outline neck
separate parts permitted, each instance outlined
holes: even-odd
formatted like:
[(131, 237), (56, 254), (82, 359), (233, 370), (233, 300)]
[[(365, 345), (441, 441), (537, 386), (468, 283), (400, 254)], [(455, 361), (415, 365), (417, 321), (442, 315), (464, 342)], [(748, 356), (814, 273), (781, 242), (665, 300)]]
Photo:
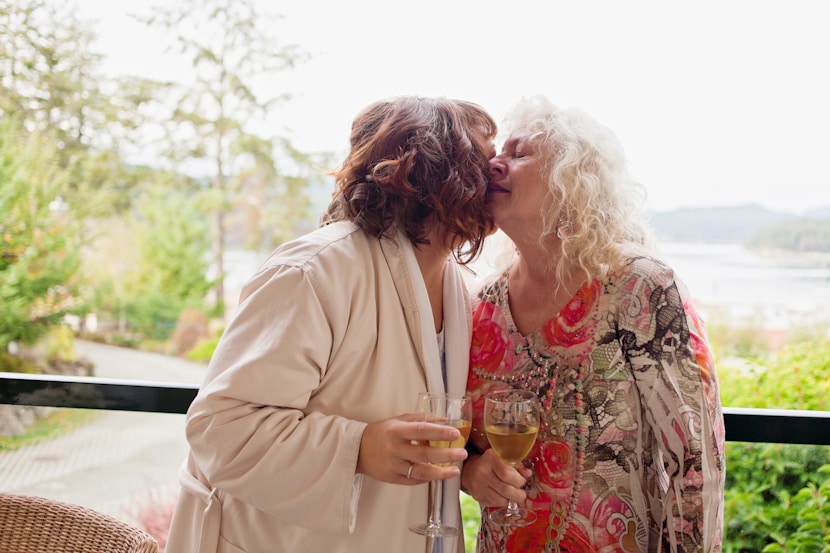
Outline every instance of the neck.
[(560, 250), (561, 244), (557, 238), (552, 238), (545, 247), (536, 240), (517, 243), (518, 258), (511, 270), (511, 278), (518, 283), (536, 290), (550, 290), (556, 292), (572, 293), (585, 279), (585, 275), (573, 265), (566, 267), (563, 274), (557, 274), (557, 267), (561, 255)]
[(564, 275), (558, 276), (555, 263), (558, 259), (558, 253), (552, 253), (544, 248), (537, 247), (529, 249), (520, 249), (518, 258), (511, 268), (509, 274), (509, 292), (508, 297), (513, 320), (517, 328), (525, 337), (536, 331), (558, 314), (574, 294), (580, 284), (580, 273), (572, 267), (566, 269)]
[(437, 247), (438, 241), (433, 238), (431, 244), (416, 246), (414, 250), (421, 274), (424, 280), (432, 309), (433, 318), (436, 332), (440, 331), (443, 326), (443, 277), (448, 257), (450, 252), (444, 247)]
[(518, 258), (514, 266), (514, 270), (530, 281), (550, 284), (556, 280), (555, 268), (558, 262), (560, 254), (560, 245), (558, 241), (544, 245), (540, 244), (537, 236), (531, 239), (520, 241), (514, 241), (515, 246), (518, 253)]

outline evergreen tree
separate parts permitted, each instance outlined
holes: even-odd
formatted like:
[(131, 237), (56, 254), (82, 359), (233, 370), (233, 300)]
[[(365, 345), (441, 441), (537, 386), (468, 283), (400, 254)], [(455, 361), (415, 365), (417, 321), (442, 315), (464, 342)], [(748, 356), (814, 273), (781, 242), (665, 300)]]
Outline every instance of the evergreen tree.
[[(171, 159), (182, 162), (206, 162), (209, 169), (206, 175), (212, 191), (212, 258), (217, 277), (214, 295), (218, 313), (224, 311), (223, 258), (227, 242), (228, 214), (245, 202), (242, 192), (248, 186), (280, 187), (274, 157), (274, 147), (285, 143), (272, 138), (260, 136), (251, 130), (252, 122), (266, 120), (274, 107), (288, 98), (285, 94), (267, 97), (258, 93), (256, 83), (264, 75), (271, 76), (291, 68), (306, 57), (296, 47), (280, 45), (274, 38), (274, 29), (278, 27), (267, 14), (260, 13), (252, 0), (188, 0), (166, 5), (144, 22), (175, 33), (175, 47), (192, 60), (193, 74), (190, 82), (182, 83), (172, 121), (175, 125), (170, 129)], [(283, 187), (290, 198), (301, 194), (300, 185)]]
[(32, 343), (67, 314), (82, 308), (77, 292), (77, 275), (80, 264), (80, 225), (60, 195), (68, 178), (68, 172), (58, 164), (53, 137), (23, 131), (14, 119), (7, 119), (0, 127), (0, 353), (5, 352), (10, 342)]

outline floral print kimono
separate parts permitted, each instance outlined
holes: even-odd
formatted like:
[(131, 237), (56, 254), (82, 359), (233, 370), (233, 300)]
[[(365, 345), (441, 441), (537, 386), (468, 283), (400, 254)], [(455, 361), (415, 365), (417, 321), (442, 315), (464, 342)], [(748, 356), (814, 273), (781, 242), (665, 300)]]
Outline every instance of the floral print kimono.
[(528, 504), (537, 514), (537, 522), (522, 528), (501, 528), (490, 523), (484, 508), (476, 551), (488, 553), (554, 551), (574, 553), (721, 552), (724, 473), (724, 426), (714, 365), (702, 324), (689, 301), (688, 293), (669, 267), (652, 258), (635, 258), (602, 281), (595, 279), (583, 284), (561, 311), (527, 337), (517, 331), (509, 308), (507, 272), (480, 291), (474, 303), (472, 347), (468, 389), (474, 399), (472, 446), (484, 452), (489, 446), (483, 431), (483, 408), (485, 393), (508, 387), (535, 391), (543, 411), (538, 440), (524, 463), (534, 471), (527, 485)]

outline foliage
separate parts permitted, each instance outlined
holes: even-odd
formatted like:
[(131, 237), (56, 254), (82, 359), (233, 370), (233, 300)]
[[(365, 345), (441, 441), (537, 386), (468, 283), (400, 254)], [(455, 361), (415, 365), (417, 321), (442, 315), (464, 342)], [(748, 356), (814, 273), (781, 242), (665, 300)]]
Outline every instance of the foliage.
[(137, 349), (141, 346), (142, 342), (141, 338), (134, 334), (128, 334), (114, 334), (109, 339), (110, 343), (115, 346), (128, 348)]
[(163, 340), (169, 336), (181, 311), (187, 308), (201, 308), (211, 283), (207, 276), (208, 269), (209, 233), (203, 209), (187, 185), (171, 174), (157, 173), (150, 176), (153, 180), (136, 199), (128, 217), (119, 223), (115, 221), (101, 221), (97, 237), (86, 257), (85, 270), (94, 295), (93, 306), (105, 318), (119, 321), (119, 333), (137, 332), (143, 336)]
[(461, 493), (460, 497), (461, 503), (461, 510), (463, 525), (463, 534), (465, 549), (466, 553), (471, 553), (475, 551), (476, 542), (478, 529), (480, 525), (480, 517), (481, 515), (479, 503), (473, 498), (465, 493)]
[(109, 79), (100, 72), (103, 55), (93, 50), (94, 35), (90, 22), (79, 20), (74, 3), (45, 0), (0, 0), (0, 115), (17, 117), (26, 130), (53, 137), (53, 156), (59, 166), (71, 170), (70, 187), (63, 195), (77, 211), (104, 213), (129, 201), (128, 189), (136, 184), (123, 169), (120, 149), (140, 142), (146, 133), (136, 132), (139, 127), (148, 125), (150, 114), (156, 112), (167, 86), (140, 78)]
[(193, 309), (188, 309), (181, 312), (177, 321), (173, 334), (170, 338), (170, 342), (173, 352), (178, 355), (182, 355), (189, 351), (202, 339), (207, 336), (209, 322), (207, 316), (201, 311)]
[(198, 162), (209, 169), (205, 176), (210, 183), (214, 201), (211, 211), (213, 264), (217, 275), (214, 295), (218, 312), (224, 311), (224, 256), (229, 212), (244, 196), (240, 195), (247, 181), (263, 182), (272, 187), (277, 182), (274, 156), (275, 140), (256, 134), (251, 127), (256, 119), (265, 121), (275, 105), (287, 99), (285, 94), (263, 96), (256, 87), (261, 75), (289, 69), (306, 57), (296, 47), (281, 45), (275, 39), (276, 22), (258, 9), (258, 5), (250, 0), (189, 0), (158, 7), (153, 16), (144, 19), (146, 23), (172, 33), (174, 45), (191, 59), (194, 75), (193, 83), (180, 85), (168, 131), (171, 160), (182, 162)]
[[(94, 37), (89, 23), (80, 21), (72, 5), (46, 0), (0, 1), (0, 115), (19, 121), (14, 141), (3, 140), (5, 159), (21, 160), (5, 167), (0, 178), (5, 204), (0, 210), (5, 267), (0, 267), (3, 303), (0, 313), (0, 350), (10, 339), (29, 343), (68, 312), (71, 302), (79, 312), (82, 308), (79, 293), (97, 306), (111, 306), (124, 330), (129, 309), (143, 317), (137, 324), (156, 329), (160, 326), (152, 318), (159, 304), (167, 304), (165, 284), (159, 284), (157, 294), (142, 298), (141, 292), (154, 286), (148, 282), (176, 282), (175, 268), (152, 269), (153, 275), (135, 276), (139, 264), (149, 257), (150, 263), (179, 254), (131, 257), (132, 237), (115, 246), (100, 264), (87, 262), (98, 253), (95, 247), (80, 248), (127, 225), (119, 219), (134, 207), (133, 203), (147, 194), (143, 189), (156, 182), (157, 170), (125, 165), (120, 150), (146, 136), (153, 107), (163, 100), (166, 85), (133, 78), (107, 79), (99, 73), (102, 56), (91, 49)], [(32, 277), (35, 270), (32, 259), (43, 261), (44, 250), (84, 268), (83, 273), (75, 273), (71, 289), (64, 283), (66, 271), (50, 270), (51, 283)], [(41, 228), (5, 217), (9, 204), (29, 201), (25, 209)], [(17, 325), (26, 311), (38, 313), (38, 324)], [(45, 205), (61, 199), (59, 218), (48, 216)], [(204, 286), (193, 286), (189, 292), (173, 291), (175, 299), (203, 293)], [(52, 297), (46, 302), (38, 290), (20, 291), (24, 285), (31, 289), (47, 285)], [(22, 157), (22, 146), (9, 154), (9, 144), (23, 144), (24, 139), (32, 143)], [(130, 288), (122, 279), (131, 269), (135, 278), (130, 284), (143, 283)], [(20, 186), (12, 188), (4, 182), (14, 176)], [(205, 241), (196, 239), (186, 246), (194, 249)], [(181, 279), (181, 287), (193, 285), (193, 279)], [(8, 260), (15, 257), (15, 272), (8, 268)], [(17, 328), (17, 336), (8, 335), (7, 327)], [(185, 265), (193, 257), (185, 254), (180, 264)], [(28, 201), (25, 187), (33, 186)], [(183, 246), (179, 240), (166, 249)], [(100, 267), (98, 275), (92, 272), (93, 267)], [(30, 247), (35, 238), (42, 242)], [(169, 278), (155, 278), (160, 273)], [(178, 312), (172, 309), (173, 321)]]
[(56, 165), (52, 138), (25, 132), (10, 119), (0, 125), (0, 247), (0, 351), (4, 351), (10, 342), (32, 343), (67, 314), (80, 309), (76, 277), (80, 263), (80, 238), (79, 225), (59, 196), (67, 184), (67, 172)]
[[(763, 551), (813, 552), (823, 550), (814, 548), (815, 524), (826, 524), (827, 482), (825, 465), (830, 464), (830, 447), (774, 444), (748, 444), (731, 442), (726, 445), (727, 460), (725, 506), (726, 533), (724, 553), (745, 553)], [(722, 400), (725, 406), (817, 410), (829, 410), (830, 375), (830, 341), (825, 338), (790, 343), (776, 355), (766, 360), (746, 361), (738, 365), (723, 364), (718, 367)]]
[(44, 351), (45, 357), (48, 361), (72, 361), (76, 359), (74, 348), (74, 334), (71, 328), (65, 325), (61, 325), (52, 327), (41, 340), (41, 346)]
[[(810, 506), (798, 507), (794, 500), (804, 490), (821, 484), (820, 468), (830, 462), (830, 453), (828, 446), (813, 446), (770, 444), (751, 444), (729, 443), (727, 449), (727, 473), (725, 502), (726, 538), (724, 546), (724, 552), (756, 552), (779, 539), (788, 539), (798, 531), (801, 523), (797, 514)], [(803, 549), (804, 553), (811, 553), (814, 549)], [(811, 516), (805, 512), (803, 516)]]
[(100, 412), (94, 410), (59, 408), (26, 428), (26, 433), (18, 436), (0, 436), (0, 452), (13, 451), (42, 440), (58, 436), (93, 420)]
[(30, 374), (38, 374), (42, 371), (31, 361), (18, 356), (12, 355), (3, 351), (0, 351), (0, 372), (8, 372)]
[(205, 295), (212, 283), (207, 279), (209, 242), (209, 229), (204, 217), (204, 212), (192, 195), (182, 192), (175, 187), (164, 184), (147, 189), (138, 203), (138, 207), (132, 218), (132, 224), (138, 240), (140, 275), (138, 281), (143, 294), (145, 290), (155, 290), (179, 306), (174, 321), (182, 307), (197, 307), (202, 305)]
[[(269, 87), (267, 96), (257, 93), (261, 75), (291, 68), (306, 56), (294, 47), (275, 42), (277, 25), (250, 1), (198, 0), (160, 6), (146, 22), (168, 31), (168, 40), (193, 61), (194, 78), (182, 83), (160, 83), (132, 77), (111, 78), (100, 73), (103, 56), (93, 50), (94, 36), (91, 23), (79, 19), (73, 5), (51, 0), (0, 0), (0, 116), (7, 121), (16, 117), (18, 132), (39, 143), (26, 151), (42, 155), (30, 163), (8, 148), (21, 142), (4, 140), (0, 225), (4, 266), (0, 268), (0, 333), (0, 350), (11, 340), (30, 341), (38, 338), (33, 325), (17, 325), (27, 312), (47, 313), (51, 318), (40, 320), (44, 329), (60, 318), (55, 299), (44, 308), (42, 294), (20, 294), (19, 287), (40, 285), (43, 281), (24, 282), (34, 261), (18, 253), (36, 255), (42, 249), (27, 249), (26, 232), (44, 234), (54, 255), (83, 265), (69, 289), (53, 286), (49, 290), (61, 300), (72, 295), (74, 309), (94, 308), (102, 322), (116, 321), (118, 332), (127, 339), (166, 338), (183, 308), (203, 308), (206, 287), (222, 281), (224, 243), (265, 250), (297, 234), (297, 220), (307, 220), (308, 202), (303, 189), (320, 179), (312, 168), (316, 157), (296, 151), (285, 138), (262, 136), (251, 128), (276, 129), (267, 121), (271, 110), (289, 97)], [(55, 172), (33, 190), (41, 207), (60, 197), (69, 209), (62, 216), (59, 236), (7, 222), (9, 206), (25, 197), (25, 190), (5, 186), (13, 168), (20, 184), (39, 181), (31, 172)], [(162, 151), (170, 156), (166, 170), (127, 163), (130, 153), (163, 166)], [(40, 208), (35, 220), (53, 230), (55, 226)], [(216, 313), (222, 314), (224, 294), (220, 287)], [(212, 267), (205, 253), (213, 249)], [(64, 275), (54, 270), (56, 284)], [(15, 272), (8, 268), (14, 256)], [(128, 336), (138, 330), (146, 336)]]
[(186, 354), (186, 358), (193, 361), (200, 361), (209, 362), (219, 342), (219, 336), (211, 338), (205, 339), (199, 342), (191, 349)]
[(769, 360), (745, 363), (741, 366), (718, 365), (722, 404), (734, 407), (778, 408), (786, 409), (830, 410), (830, 380), (827, 375), (830, 374), (830, 340), (823, 338), (790, 343)]
[(71, 5), (33, 0), (0, 0), (0, 69), (4, 78), (0, 80), (0, 112), (20, 118), (27, 130), (53, 135), (56, 143), (62, 146), (55, 151), (60, 165), (66, 166), (70, 158), (78, 151), (87, 147), (99, 118), (98, 106), (102, 98), (99, 89), (100, 76), (94, 71), (101, 58), (92, 52), (90, 46), (93, 36), (88, 27), (78, 20)]
[(238, 175), (233, 184), (233, 189), (238, 190), (233, 212), (229, 213), (228, 227), (241, 229), (245, 248), (254, 251), (270, 251), (275, 246), (311, 230), (309, 213), (310, 203), (306, 190), (312, 187), (323, 186), (324, 180), (322, 173), (315, 168), (317, 164), (331, 162), (326, 154), (316, 155), (306, 154), (296, 150), (285, 140), (277, 140), (278, 148), (287, 158), (282, 160), (282, 166), (291, 165), (290, 174), (287, 168), (277, 172), (277, 159), (266, 153), (263, 147), (271, 142), (261, 142), (249, 137), (244, 143), (244, 149), (251, 153), (254, 163)]
[(760, 230), (753, 234), (747, 241), (747, 246), (754, 249), (767, 248), (804, 252), (830, 252), (830, 219), (821, 220), (807, 219), (801, 219), (780, 223)]
[(784, 553), (801, 552), (830, 553), (830, 465), (825, 465), (818, 471), (825, 476), (822, 483), (818, 485), (811, 483), (797, 493), (791, 502), (791, 511), (795, 512), (798, 527), (791, 535), (787, 536), (777, 533), (772, 536), (775, 541), (764, 548), (763, 553)]
[(725, 359), (740, 358), (745, 360), (762, 359), (769, 357), (770, 349), (762, 328), (755, 322), (761, 318), (750, 318), (741, 324), (733, 321), (724, 322), (716, 316), (711, 318), (707, 324), (707, 332), (710, 344), (717, 360)]

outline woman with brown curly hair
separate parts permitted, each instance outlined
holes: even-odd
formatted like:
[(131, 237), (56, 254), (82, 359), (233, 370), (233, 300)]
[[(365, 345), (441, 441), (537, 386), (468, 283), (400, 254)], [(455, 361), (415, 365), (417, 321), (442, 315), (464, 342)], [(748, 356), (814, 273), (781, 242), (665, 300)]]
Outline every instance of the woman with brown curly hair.
[[(418, 392), (464, 392), (470, 342), (470, 304), (458, 266), (474, 258), (493, 225), (484, 208), (496, 124), (482, 108), (464, 101), (403, 97), (375, 103), (364, 110), (353, 122), (350, 153), (335, 175), (336, 190), (320, 229), (279, 247), (244, 287), (237, 312), (219, 343), (201, 389), (188, 412), (186, 430), (191, 450), (181, 473), (181, 491), (168, 542), (168, 551), (327, 552), (424, 552), (425, 540), (407, 529), (427, 516), (427, 481), (445, 480), (444, 523), (460, 526), (458, 462), (467, 457), (463, 448), (431, 448), (421, 442), (453, 440), (459, 431), (451, 427), (417, 422), (412, 412)], [(452, 547), (464, 551), (460, 535)]]

